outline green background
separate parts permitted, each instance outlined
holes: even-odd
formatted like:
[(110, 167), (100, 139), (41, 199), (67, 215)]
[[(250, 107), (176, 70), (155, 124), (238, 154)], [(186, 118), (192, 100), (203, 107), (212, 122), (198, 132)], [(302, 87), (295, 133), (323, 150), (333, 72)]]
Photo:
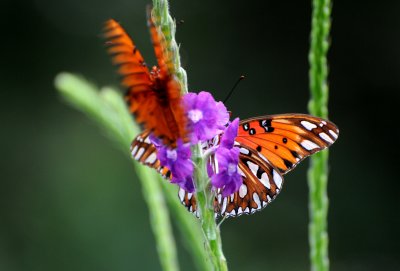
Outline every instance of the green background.
[[(134, 0), (97, 1), (65, 0), (58, 1), (40, 0), (22, 2), (2, 0), (0, 4), (1, 38), (0, 47), (1, 147), (2, 151), (0, 201), (0, 270), (20, 271), (63, 270), (159, 270), (160, 266), (140, 185), (130, 163), (90, 120), (64, 103), (54, 88), (53, 79), (61, 70), (80, 73), (96, 84), (118, 86), (118, 77), (107, 56), (100, 36), (102, 22), (111, 17), (120, 21), (132, 37), (148, 63), (154, 64), (154, 57), (146, 25), (145, 7), (150, 1)], [(329, 193), (330, 199), (329, 225), (331, 270), (400, 270), (399, 178), (395, 171), (398, 163), (399, 133), (395, 120), (400, 94), (400, 1), (387, 1), (335, 1), (333, 8), (332, 45), (329, 55), (330, 69), (330, 117), (341, 129), (340, 138), (331, 149)], [(170, 3), (173, 16), (185, 23), (178, 26), (177, 40), (181, 43), (182, 64), (187, 71), (190, 91), (208, 90), (218, 99), (223, 99), (239, 76), (247, 75), (227, 104), (234, 117), (246, 118), (259, 115), (295, 112), (306, 113), (308, 98), (308, 55), (311, 9), (311, 1), (191, 1), (177, 0)], [(227, 220), (222, 226), (223, 243), (230, 270), (308, 270), (308, 218), (306, 169), (308, 161), (286, 176), (284, 191), (272, 205), (258, 214)], [(193, 264), (178, 236), (179, 254), (182, 270), (190, 270)]]

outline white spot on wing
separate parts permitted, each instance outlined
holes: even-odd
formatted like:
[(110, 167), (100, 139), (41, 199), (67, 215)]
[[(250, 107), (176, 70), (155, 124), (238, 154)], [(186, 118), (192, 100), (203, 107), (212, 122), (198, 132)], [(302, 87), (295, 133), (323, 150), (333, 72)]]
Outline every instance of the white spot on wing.
[(240, 148), (240, 153), (247, 155), (250, 153), (248, 149), (244, 148)]
[(260, 209), (261, 207), (261, 202), (259, 197), (257, 193), (255, 191), (253, 194), (253, 199), (254, 201), (257, 205), (257, 209)]
[(237, 215), (239, 215), (243, 213), (242, 207), (239, 207), (237, 213)]
[(154, 153), (151, 153), (145, 161), (147, 163), (151, 164), (155, 163), (155, 162), (157, 158), (157, 157), (156, 153), (152, 152)]
[(336, 139), (338, 138), (338, 136), (334, 131), (330, 130), (329, 129), (329, 133)]
[(335, 142), (325, 133), (321, 132), (320, 134), (319, 132), (319, 136), (327, 142), (332, 144), (333, 143)]
[(180, 188), (178, 194), (180, 201), (183, 202), (184, 201), (185, 191), (184, 189)]
[(277, 188), (281, 189), (282, 183), (282, 178), (280, 174), (275, 170), (273, 170), (273, 177), (274, 181), (277, 186)]
[(244, 198), (247, 194), (247, 186), (244, 184), (242, 184), (239, 189), (239, 194), (240, 198)]
[(265, 172), (261, 175), (261, 179), (260, 180), (263, 185), (267, 188), (270, 189), (270, 185), (269, 178), (268, 174)]
[(244, 211), (243, 212), (248, 214), (249, 212), (249, 207), (246, 207)]
[(192, 198), (193, 194), (194, 193), (188, 193), (187, 196), (188, 196), (188, 200), (190, 200)]
[(223, 202), (221, 210), (221, 214), (225, 213), (227, 205), (227, 198), (226, 196), (223, 200)]
[(306, 129), (310, 131), (318, 126), (316, 126), (316, 125), (307, 121), (301, 121), (301, 125), (306, 128)]
[(302, 145), (305, 149), (310, 150), (317, 148), (318, 148), (320, 147), (313, 142), (308, 140), (303, 140), (301, 143), (301, 147)]
[(137, 144), (136, 147), (135, 145), (131, 152), (132, 158), (134, 156), (138, 148)]
[(260, 166), (258, 166), (252, 162), (251, 161), (247, 161), (247, 164), (251, 171), (255, 176), (257, 175), (257, 171), (259, 167)]
[(134, 158), (135, 160), (139, 160), (143, 154), (145, 150), (144, 148), (139, 148), (138, 152), (137, 153)]

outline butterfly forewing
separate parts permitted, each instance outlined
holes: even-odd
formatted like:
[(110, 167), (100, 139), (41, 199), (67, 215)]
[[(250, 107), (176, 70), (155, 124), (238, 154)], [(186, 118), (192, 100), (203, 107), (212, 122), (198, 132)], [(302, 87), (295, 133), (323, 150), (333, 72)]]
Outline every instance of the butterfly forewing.
[(104, 31), (104, 35), (107, 40), (108, 51), (112, 57), (113, 63), (119, 66), (118, 72), (122, 77), (122, 85), (127, 88), (125, 99), (127, 102), (131, 113), (135, 115), (136, 120), (139, 124), (143, 124), (146, 130), (151, 130), (153, 134), (162, 139), (165, 145), (175, 146), (178, 139), (187, 140), (185, 125), (186, 125), (186, 119), (183, 108), (181, 96), (181, 87), (175, 75), (171, 74), (168, 70), (168, 65), (172, 61), (169, 55), (162, 52), (166, 51), (164, 37), (155, 26), (149, 16), (149, 23), (151, 35), (158, 63), (161, 67), (154, 67), (149, 71), (138, 49), (122, 27), (114, 20), (108, 20), (105, 24)]
[(143, 58), (139, 51), (136, 47), (132, 40), (121, 26), (115, 20), (111, 19), (106, 21), (104, 29), (104, 36), (107, 40), (107, 49), (112, 58), (113, 63), (119, 67), (118, 71), (122, 76), (122, 84), (129, 89), (133, 88), (137, 91), (151, 91), (150, 87), (152, 83), (150, 79), (150, 74), (148, 69), (144, 62)]
[(328, 147), (337, 139), (339, 131), (333, 123), (319, 118), (301, 114), (284, 114), (282, 115), (275, 115), (259, 117), (246, 120), (240, 122), (239, 131), (236, 141), (250, 149), (258, 152), (261, 157), (265, 158), (270, 164), (278, 169), (283, 175), (292, 169), (302, 160), (312, 154)]
[(161, 18), (159, 18), (152, 13), (150, 6), (147, 9), (147, 14), (148, 24), (154, 49), (161, 75), (166, 76), (167, 74), (172, 75), (176, 73), (175, 66), (173, 60), (173, 52), (167, 49), (169, 48), (167, 40), (163, 33), (154, 24), (155, 20), (161, 26)]

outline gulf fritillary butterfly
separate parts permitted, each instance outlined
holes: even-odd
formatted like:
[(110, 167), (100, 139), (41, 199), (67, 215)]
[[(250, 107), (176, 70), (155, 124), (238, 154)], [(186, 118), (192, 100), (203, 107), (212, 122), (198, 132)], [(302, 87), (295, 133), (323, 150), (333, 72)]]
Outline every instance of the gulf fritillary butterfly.
[(125, 98), (127, 102), (131, 113), (135, 115), (137, 123), (143, 124), (145, 129), (151, 131), (156, 136), (162, 139), (164, 144), (174, 146), (178, 138), (186, 140), (186, 119), (181, 102), (181, 87), (179, 81), (176, 79), (173, 61), (171, 57), (171, 53), (167, 50), (165, 37), (157, 29), (154, 24), (150, 14), (148, 11), (148, 24), (157, 61), (158, 67), (154, 66), (149, 70), (142, 56), (132, 40), (121, 26), (113, 19), (108, 20), (105, 24), (104, 31), (104, 35), (107, 40), (108, 51), (112, 58), (113, 63), (119, 67), (118, 71), (122, 76), (122, 85), (128, 89)]
[[(319, 118), (303, 114), (283, 114), (277, 115), (263, 116), (240, 121), (238, 134), (235, 140), (235, 146), (240, 148), (238, 171), (242, 177), (243, 183), (237, 192), (223, 198), (219, 190), (213, 203), (216, 215), (224, 217), (232, 217), (244, 214), (251, 214), (262, 209), (275, 199), (282, 189), (283, 181), (283, 175), (290, 171), (305, 158), (332, 145), (338, 137), (339, 130), (332, 122)], [(149, 139), (151, 131), (145, 131), (136, 137), (131, 146), (132, 157), (142, 163), (157, 170), (163, 176), (170, 179), (171, 173), (166, 167), (161, 166), (156, 154), (156, 148)], [(187, 192), (181, 188), (178, 193), (181, 202), (192, 212), (199, 216), (197, 208), (195, 195)], [(219, 137), (218, 135), (203, 148), (208, 148), (219, 144)], [(214, 165), (218, 163), (213, 156)]]

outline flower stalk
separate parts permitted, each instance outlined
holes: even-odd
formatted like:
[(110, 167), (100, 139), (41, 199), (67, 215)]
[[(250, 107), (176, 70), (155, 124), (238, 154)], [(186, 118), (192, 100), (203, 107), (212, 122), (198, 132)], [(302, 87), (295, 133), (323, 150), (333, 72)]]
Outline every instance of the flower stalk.
[[(203, 151), (200, 143), (193, 145), (191, 148), (194, 165), (194, 182), (196, 190), (197, 207), (200, 215), (201, 225), (207, 244), (205, 246), (209, 256), (210, 262), (214, 270), (228, 270), (226, 260), (223, 254), (220, 233), (216, 223), (214, 209), (214, 200), (215, 196), (211, 188), (206, 166), (208, 160), (207, 156), (203, 155)], [(161, 31), (166, 39), (167, 51), (170, 53), (175, 65), (174, 73), (179, 79), (182, 89), (183, 94), (188, 93), (187, 78), (185, 70), (180, 66), (179, 51), (179, 47), (175, 40), (175, 35), (176, 25), (169, 13), (168, 0), (153, 0), (153, 7), (152, 14), (156, 26), (160, 27)]]
[[(328, 211), (328, 198), (327, 194), (328, 170), (328, 149), (318, 153), (311, 157), (311, 164), (308, 172), (309, 198), (309, 212), (310, 216), (309, 229), (310, 258), (312, 271), (329, 271), (328, 242), (327, 221)], [(328, 87), (327, 78), (328, 74), (327, 55), (329, 47), (329, 34), (331, 23), (331, 0), (312, 0), (312, 17), (311, 44), (309, 56), (310, 70), (309, 74), (311, 98), (308, 105), (310, 114), (325, 118), (327, 118), (328, 112), (327, 106), (328, 102)]]
[(210, 257), (211, 262), (215, 270), (222, 270), (220, 271), (228, 270), (227, 263), (222, 250), (222, 246), (219, 228), (216, 223), (214, 209), (214, 202), (215, 196), (211, 189), (210, 182), (207, 172), (206, 165), (208, 159), (203, 156), (201, 145), (198, 144), (192, 147), (192, 154), (194, 158), (194, 162), (195, 166), (194, 175), (196, 190), (196, 195), (198, 204), (197, 206), (200, 217), (202, 230), (207, 241), (206, 248)]

